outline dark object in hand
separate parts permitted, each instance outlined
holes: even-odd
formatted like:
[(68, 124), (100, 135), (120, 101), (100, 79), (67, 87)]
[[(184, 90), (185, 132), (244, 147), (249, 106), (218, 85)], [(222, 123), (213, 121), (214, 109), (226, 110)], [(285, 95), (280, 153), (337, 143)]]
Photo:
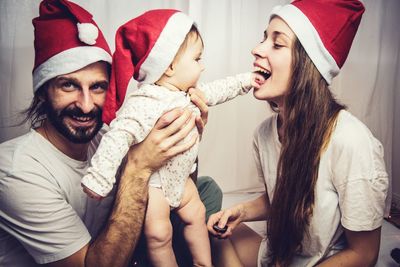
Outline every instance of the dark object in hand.
[(222, 234), (226, 232), (228, 228), (228, 227), (226, 224), (225, 227), (221, 228), (217, 225), (219, 224), (214, 224), (213, 227), (213, 229), (217, 232)]
[(394, 261), (396, 261), (396, 263), (400, 263), (400, 249), (398, 248), (394, 248), (391, 252), (391, 254), (390, 254)]

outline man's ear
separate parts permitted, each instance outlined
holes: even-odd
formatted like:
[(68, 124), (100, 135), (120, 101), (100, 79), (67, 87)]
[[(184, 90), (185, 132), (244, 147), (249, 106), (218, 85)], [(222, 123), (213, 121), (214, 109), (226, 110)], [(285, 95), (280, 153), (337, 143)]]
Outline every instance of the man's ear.
[(164, 74), (168, 77), (170, 77), (174, 75), (175, 73), (174, 62), (170, 64)]

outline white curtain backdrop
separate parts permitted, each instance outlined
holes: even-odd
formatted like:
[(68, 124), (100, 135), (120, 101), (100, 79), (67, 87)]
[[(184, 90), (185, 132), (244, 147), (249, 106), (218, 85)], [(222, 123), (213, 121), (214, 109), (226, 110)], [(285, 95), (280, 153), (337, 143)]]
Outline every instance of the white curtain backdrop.
[[(350, 111), (364, 122), (384, 145), (387, 169), (393, 181), (394, 198), (400, 200), (400, 123), (397, 115), (400, 111), (400, 58), (399, 53), (400, 41), (399, 20), (400, 0), (364, 0), (366, 10), (348, 59), (341, 73), (335, 80), (332, 89), (340, 100), (348, 106)], [(273, 6), (289, 2), (280, 0), (221, 0), (217, 1), (205, 0), (117, 0), (74, 0), (91, 12), (114, 50), (114, 35), (118, 26), (149, 9), (160, 8), (173, 8), (182, 10), (194, 18), (197, 22), (205, 42), (204, 63), (206, 68), (201, 81), (208, 81), (252, 69), (252, 58), (250, 51), (261, 39), (268, 20), (268, 15)], [(251, 93), (226, 104), (211, 108), (208, 124), (203, 137), (200, 155), (200, 175), (211, 175), (220, 185), (224, 192), (261, 190), (263, 186), (257, 180), (251, 151), (252, 135), (256, 126), (270, 114), (268, 105), (260, 101), (256, 101)], [(21, 119), (16, 114), (28, 105), (33, 95), (31, 73), (34, 58), (32, 18), (38, 15), (39, 0), (0, 0), (0, 143), (26, 132), (27, 126), (10, 127)]]

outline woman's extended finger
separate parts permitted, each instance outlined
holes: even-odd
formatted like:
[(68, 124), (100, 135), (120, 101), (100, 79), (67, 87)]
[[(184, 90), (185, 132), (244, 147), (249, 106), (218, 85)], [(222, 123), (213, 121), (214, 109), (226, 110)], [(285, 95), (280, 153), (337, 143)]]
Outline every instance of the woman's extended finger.
[(220, 228), (224, 228), (232, 214), (229, 209), (227, 210), (225, 210), (223, 214), (221, 216), (218, 223), (218, 227)]
[(207, 228), (211, 234), (212, 233), (215, 236), (219, 236), (220, 234), (212, 227), (218, 222), (220, 218), (223, 213), (223, 211), (220, 211), (216, 213), (211, 215), (208, 220), (207, 223)]

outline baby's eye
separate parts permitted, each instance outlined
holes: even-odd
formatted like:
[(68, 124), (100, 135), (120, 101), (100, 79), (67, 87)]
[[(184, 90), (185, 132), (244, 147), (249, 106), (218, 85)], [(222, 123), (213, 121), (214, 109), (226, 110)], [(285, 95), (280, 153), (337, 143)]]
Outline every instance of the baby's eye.
[(199, 61), (203, 58), (199, 57), (194, 60)]

